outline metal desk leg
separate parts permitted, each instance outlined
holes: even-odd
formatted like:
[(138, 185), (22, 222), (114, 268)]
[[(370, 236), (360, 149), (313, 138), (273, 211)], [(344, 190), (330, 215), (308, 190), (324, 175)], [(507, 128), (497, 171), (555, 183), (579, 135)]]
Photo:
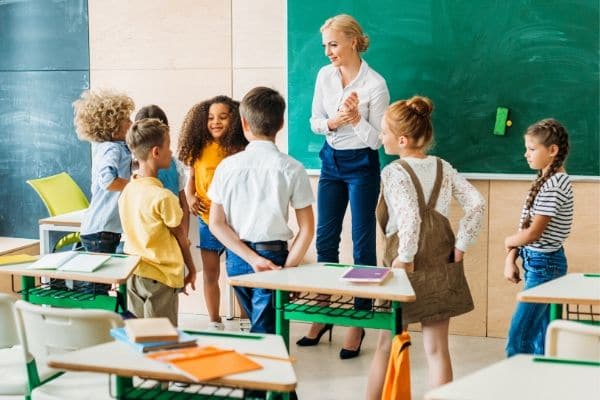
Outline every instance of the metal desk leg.
[(289, 321), (284, 318), (284, 310), (285, 304), (289, 302), (289, 295), (287, 291), (277, 290), (275, 292), (275, 302), (276, 324), (276, 334), (280, 335), (282, 336), (289, 353)]
[(117, 296), (119, 296), (121, 300), (117, 299), (117, 304), (119, 305), (120, 304), (122, 308), (121, 312), (125, 312), (128, 308), (127, 303), (127, 287), (126, 283), (123, 283), (118, 285), (117, 290)]
[(126, 399), (125, 395), (133, 386), (133, 379), (128, 377), (122, 377), (117, 375), (116, 378), (116, 398), (119, 399)]
[(550, 304), (550, 321), (551, 321), (562, 318), (563, 306), (562, 304)]
[(51, 252), (50, 247), (50, 226), (46, 224), (43, 224), (39, 226), (40, 248), (40, 255), (42, 256), (50, 253)]
[(236, 298), (235, 296), (235, 292), (232, 286), (227, 282), (226, 283), (225, 289), (227, 293), (227, 302), (228, 300), (227, 308), (227, 312), (226, 319), (231, 321), (234, 317), (235, 312), (234, 311)]
[(392, 337), (396, 335), (401, 334), (403, 330), (402, 319), (402, 314), (401, 303), (393, 300), (392, 305), (392, 316), (390, 329), (392, 333)]
[(21, 278), (22, 300), (27, 301), (29, 301), (29, 291), (35, 287), (35, 278), (33, 277), (25, 276), (21, 276)]

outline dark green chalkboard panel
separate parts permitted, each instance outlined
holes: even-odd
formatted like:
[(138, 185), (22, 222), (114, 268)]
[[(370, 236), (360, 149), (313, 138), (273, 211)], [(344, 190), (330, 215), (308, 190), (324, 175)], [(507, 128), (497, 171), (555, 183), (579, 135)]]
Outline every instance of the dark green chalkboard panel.
[(38, 220), (48, 215), (45, 208), (35, 192), (25, 182), (25, 180), (54, 174), (64, 171), (70, 174), (89, 196), (90, 174), (90, 152), (88, 144), (77, 139), (73, 126), (73, 113), (71, 104), (89, 84), (88, 72), (71, 71), (37, 72), (0, 72), (0, 199), (2, 199), (2, 210), (0, 214), (0, 236), (38, 237)]
[[(289, 152), (308, 168), (320, 168), (318, 152), (325, 138), (311, 133), (309, 122), (314, 83), (319, 68), (329, 62), (323, 54), (319, 28), (326, 18), (341, 13), (354, 14), (370, 37), (372, 45), (364, 56), (371, 66), (386, 78), (393, 101), (419, 94), (428, 95), (435, 102), (434, 123), (436, 145), (432, 152), (447, 159), (462, 172), (485, 173), (531, 173), (523, 159), (522, 134), (528, 125), (542, 118), (553, 116), (563, 122), (570, 132), (573, 149), (567, 165), (569, 173), (579, 175), (599, 175), (599, 27), (599, 6), (596, 0), (551, 1), (541, 0), (500, 2), (495, 0), (464, 1), (458, 0), (405, 0), (351, 1), (289, 0), (288, 5), (288, 48)], [(496, 109), (499, 105), (507, 107), (513, 124), (504, 136), (493, 136)]]
[(50, 175), (65, 171), (69, 173), (89, 196), (91, 156), (88, 143), (78, 141), (74, 131), (72, 102), (89, 86), (88, 12), (86, 0), (29, 0), (9, 1), (0, 0), (0, 205), (0, 235), (36, 238), (38, 234), (38, 220), (48, 214), (35, 192), (26, 184), (26, 180)]
[(88, 23), (87, 0), (22, 0), (18, 1), (0, 0), (0, 70), (80, 70), (89, 68)]

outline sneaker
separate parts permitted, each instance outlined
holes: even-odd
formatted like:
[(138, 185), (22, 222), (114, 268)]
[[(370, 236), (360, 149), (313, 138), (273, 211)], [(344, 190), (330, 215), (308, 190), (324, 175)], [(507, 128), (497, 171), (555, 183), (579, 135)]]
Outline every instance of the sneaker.
[(249, 319), (240, 319), (239, 324), (240, 331), (245, 332), (249, 332), (251, 328), (251, 323)]
[(224, 331), (225, 329), (225, 327), (223, 323), (221, 322), (212, 322), (212, 321), (208, 323), (207, 331)]

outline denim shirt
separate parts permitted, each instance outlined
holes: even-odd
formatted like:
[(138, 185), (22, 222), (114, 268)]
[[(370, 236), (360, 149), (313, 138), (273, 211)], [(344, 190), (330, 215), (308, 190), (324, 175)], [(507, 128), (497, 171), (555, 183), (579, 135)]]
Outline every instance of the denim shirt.
[(124, 141), (115, 141), (113, 142), (104, 142), (92, 143), (92, 160), (91, 191), (92, 197), (90, 205), (82, 220), (81, 235), (96, 233), (104, 231), (116, 233), (122, 233), (122, 229), (118, 211), (118, 201), (121, 191), (108, 191), (107, 188), (116, 178), (131, 179), (131, 153)]

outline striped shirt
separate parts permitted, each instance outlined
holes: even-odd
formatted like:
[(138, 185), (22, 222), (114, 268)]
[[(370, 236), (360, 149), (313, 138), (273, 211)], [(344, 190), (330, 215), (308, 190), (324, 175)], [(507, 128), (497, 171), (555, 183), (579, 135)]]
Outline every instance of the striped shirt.
[[(535, 199), (531, 209), (529, 209), (531, 220), (537, 215), (543, 215), (551, 217), (549, 222), (539, 239), (529, 244), (525, 247), (534, 250), (544, 252), (551, 252), (560, 249), (570, 232), (573, 220), (574, 199), (570, 177), (564, 173), (556, 173), (544, 183), (541, 189)], [(527, 214), (527, 210), (524, 206), (521, 215), (521, 226), (524, 219)]]

